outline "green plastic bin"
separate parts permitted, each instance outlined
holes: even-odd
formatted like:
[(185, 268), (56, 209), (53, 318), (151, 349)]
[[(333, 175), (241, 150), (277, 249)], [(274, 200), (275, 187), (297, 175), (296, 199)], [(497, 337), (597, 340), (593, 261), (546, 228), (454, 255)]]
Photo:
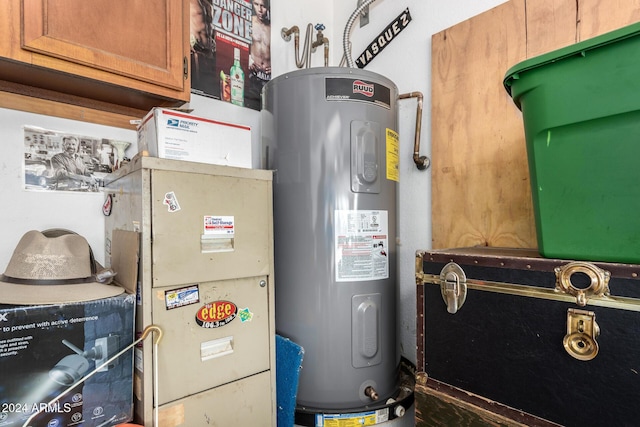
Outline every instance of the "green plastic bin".
[(504, 86), (522, 112), (523, 118), (539, 251), (543, 257), (610, 262), (640, 263), (640, 22), (603, 35), (522, 62), (511, 68), (505, 75)]

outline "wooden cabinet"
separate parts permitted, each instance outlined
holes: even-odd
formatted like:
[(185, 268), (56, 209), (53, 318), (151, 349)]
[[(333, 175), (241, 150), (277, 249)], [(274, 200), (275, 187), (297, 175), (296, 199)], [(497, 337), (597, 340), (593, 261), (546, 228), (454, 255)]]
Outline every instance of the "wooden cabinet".
[(156, 106), (179, 106), (190, 99), (190, 81), (188, 77), (188, 29), (188, 2), (183, 0), (7, 0), (0, 3), (0, 90), (123, 114), (139, 115), (137, 110), (143, 113)]

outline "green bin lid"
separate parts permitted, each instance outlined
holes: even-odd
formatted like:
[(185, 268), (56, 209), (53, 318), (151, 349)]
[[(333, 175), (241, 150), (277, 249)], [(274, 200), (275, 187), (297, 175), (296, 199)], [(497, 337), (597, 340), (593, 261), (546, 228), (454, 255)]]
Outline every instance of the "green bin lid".
[(519, 79), (521, 73), (539, 67), (573, 56), (580, 55), (584, 56), (588, 50), (592, 50), (612, 43), (616, 43), (624, 39), (634, 37), (640, 33), (640, 22), (638, 22), (575, 44), (558, 49), (523, 61), (510, 68), (505, 75), (503, 84), (508, 93), (511, 95), (511, 86), (513, 81)]

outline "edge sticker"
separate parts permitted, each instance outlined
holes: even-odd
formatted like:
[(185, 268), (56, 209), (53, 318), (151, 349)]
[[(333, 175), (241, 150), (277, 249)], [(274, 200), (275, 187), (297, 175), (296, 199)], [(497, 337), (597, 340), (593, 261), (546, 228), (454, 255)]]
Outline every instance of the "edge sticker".
[(238, 308), (233, 302), (221, 300), (206, 304), (199, 309), (198, 310), (195, 317), (196, 322), (200, 327), (208, 329), (221, 327), (226, 325), (235, 319), (238, 313)]

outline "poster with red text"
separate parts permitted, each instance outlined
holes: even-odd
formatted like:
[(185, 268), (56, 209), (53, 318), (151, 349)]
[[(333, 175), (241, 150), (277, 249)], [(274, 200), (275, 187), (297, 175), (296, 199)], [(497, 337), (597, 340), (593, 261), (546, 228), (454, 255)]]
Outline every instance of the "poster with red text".
[(270, 0), (191, 0), (190, 44), (191, 48), (191, 92), (223, 101), (242, 107), (246, 107), (257, 110), (261, 109), (261, 89), (271, 78), (270, 43)]

